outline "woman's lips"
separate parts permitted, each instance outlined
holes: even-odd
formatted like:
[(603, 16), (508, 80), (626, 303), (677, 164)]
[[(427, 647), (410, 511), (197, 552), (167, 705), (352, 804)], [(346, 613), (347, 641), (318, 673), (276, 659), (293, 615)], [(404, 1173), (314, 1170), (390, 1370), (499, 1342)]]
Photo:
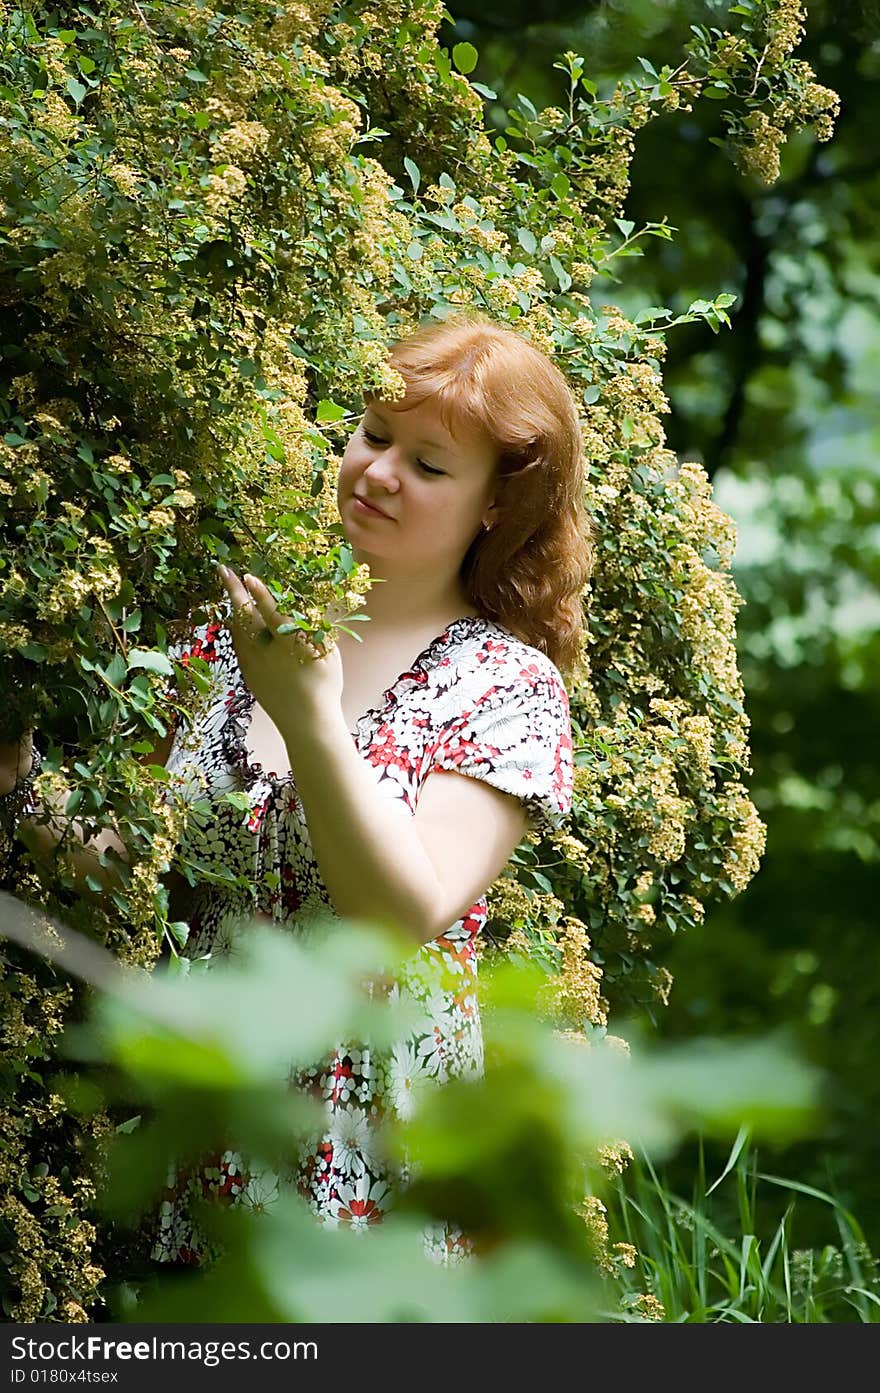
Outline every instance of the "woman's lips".
[(369, 504), (357, 494), (353, 494), (353, 500), (356, 510), (357, 510), (368, 516), (381, 517), (387, 520), (393, 520), (385, 513), (377, 507)]

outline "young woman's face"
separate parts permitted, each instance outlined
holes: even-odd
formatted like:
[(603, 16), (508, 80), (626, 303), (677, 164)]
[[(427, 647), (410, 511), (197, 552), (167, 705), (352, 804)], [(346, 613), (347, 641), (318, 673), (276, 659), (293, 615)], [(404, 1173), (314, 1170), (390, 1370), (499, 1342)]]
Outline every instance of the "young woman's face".
[(413, 567), (417, 570), (438, 568), (455, 572), (482, 525), (491, 521), (495, 486), (496, 452), (490, 440), (480, 432), (460, 431), (454, 436), (445, 428), (435, 405), (429, 399), (403, 411), (378, 400), (369, 405), (343, 456), (336, 497), (345, 532), (355, 551), (376, 559), (392, 561), (396, 569)]

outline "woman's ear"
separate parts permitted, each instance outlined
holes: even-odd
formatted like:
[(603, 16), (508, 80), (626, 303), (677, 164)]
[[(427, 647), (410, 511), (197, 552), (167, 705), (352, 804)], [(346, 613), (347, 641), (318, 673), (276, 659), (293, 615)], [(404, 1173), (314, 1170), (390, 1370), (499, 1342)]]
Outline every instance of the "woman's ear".
[(500, 520), (502, 501), (503, 485), (499, 485), (496, 490), (492, 499), (483, 514), (482, 520), (482, 528), (489, 531)]

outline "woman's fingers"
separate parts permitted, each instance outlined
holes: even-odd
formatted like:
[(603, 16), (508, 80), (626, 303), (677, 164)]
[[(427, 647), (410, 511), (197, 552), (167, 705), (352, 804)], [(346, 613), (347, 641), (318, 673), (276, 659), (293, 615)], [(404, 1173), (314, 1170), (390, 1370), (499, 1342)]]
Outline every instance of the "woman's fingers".
[(218, 570), (223, 584), (229, 596), (232, 607), (231, 628), (254, 638), (265, 634), (267, 638), (271, 637), (260, 614), (256, 599), (249, 591), (234, 571), (227, 567), (221, 566)]
[(254, 601), (260, 615), (269, 628), (274, 629), (282, 619), (275, 601), (265, 585), (256, 577), (248, 574), (243, 578), (248, 598)]
[(221, 565), (218, 570), (222, 582), (228, 594), (233, 606), (236, 610), (247, 607), (251, 602), (252, 598), (241, 580), (231, 568)]
[(234, 621), (253, 636), (268, 641), (275, 636), (286, 637), (298, 660), (302, 662), (324, 656), (325, 651), (306, 641), (285, 618), (267, 587), (259, 578), (247, 573), (241, 580), (231, 568), (220, 566), (219, 572), (233, 606)]

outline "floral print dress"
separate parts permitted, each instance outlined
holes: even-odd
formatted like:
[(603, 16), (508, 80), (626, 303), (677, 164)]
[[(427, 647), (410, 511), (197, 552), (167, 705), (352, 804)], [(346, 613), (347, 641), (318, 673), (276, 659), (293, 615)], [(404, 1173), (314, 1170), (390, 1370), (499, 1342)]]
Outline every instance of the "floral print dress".
[[(499, 625), (476, 615), (451, 621), (358, 722), (351, 738), (375, 777), (380, 796), (397, 799), (414, 815), (422, 786), (433, 771), (452, 771), (484, 781), (523, 800), (533, 829), (543, 833), (561, 824), (570, 809), (573, 768), (568, 698), (560, 674), (550, 659)], [(393, 988), (416, 1000), (421, 1020), (417, 1030), (390, 1050), (374, 1051), (368, 1043), (339, 1041), (332, 1055), (296, 1080), (322, 1101), (327, 1126), (292, 1159), (292, 1175), (301, 1194), (323, 1223), (361, 1228), (381, 1220), (392, 1203), (396, 1180), (377, 1152), (377, 1127), (384, 1115), (410, 1116), (421, 1082), (481, 1076), (483, 1065), (475, 940), (488, 915), (484, 895), (446, 932), (417, 950)], [(201, 861), (246, 878), (250, 891), (205, 882), (195, 894), (186, 953), (193, 958), (226, 954), (241, 920), (257, 913), (296, 932), (312, 907), (331, 907), (310, 843), (308, 829), (292, 772), (281, 778), (250, 761), (245, 742), (254, 700), (244, 683), (227, 628), (211, 622), (174, 653), (185, 666), (196, 655), (211, 665), (214, 691), (190, 727), (177, 733), (167, 766), (184, 794), (211, 803), (211, 815), (195, 849)], [(264, 1207), (267, 1177), (250, 1175), (239, 1153), (225, 1152), (182, 1180), (172, 1172), (158, 1219), (152, 1257), (160, 1261), (200, 1262), (205, 1244), (188, 1213), (191, 1199), (215, 1194), (229, 1203)], [(466, 1237), (442, 1223), (426, 1234), (426, 1251), (436, 1261), (449, 1262), (468, 1247)], [(223, 798), (230, 790), (247, 795), (244, 811)]]

